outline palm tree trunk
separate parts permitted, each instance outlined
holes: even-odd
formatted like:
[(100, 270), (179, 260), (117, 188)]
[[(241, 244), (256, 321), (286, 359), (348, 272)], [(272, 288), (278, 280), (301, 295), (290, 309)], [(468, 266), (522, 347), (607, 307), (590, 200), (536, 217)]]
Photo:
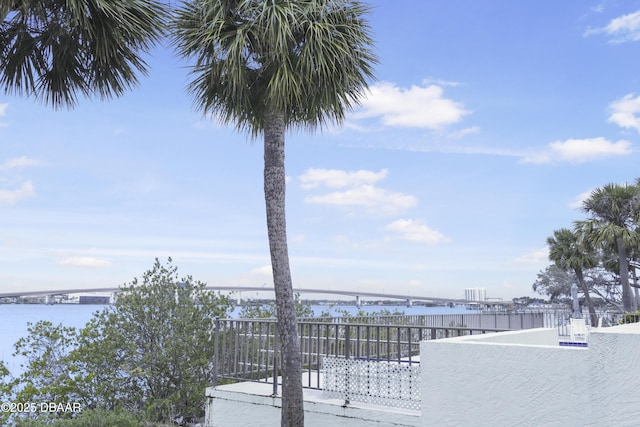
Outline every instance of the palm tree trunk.
[(264, 131), (264, 188), (266, 207), (268, 234), (272, 269), (276, 298), (277, 322), (282, 352), (282, 378), (283, 376), (281, 423), (281, 427), (300, 427), (304, 425), (303, 393), (302, 388), (302, 372), (295, 306), (289, 263), (286, 228), (285, 205), (286, 184), (285, 179), (285, 162), (284, 139), (285, 131), (284, 114), (280, 112), (271, 112), (266, 115)]
[(629, 267), (624, 244), (622, 237), (617, 237), (616, 241), (618, 252), (621, 286), (622, 284), (622, 301), (625, 312), (631, 312), (635, 310), (634, 304), (632, 298), (631, 288), (629, 282)]
[(584, 280), (584, 276), (582, 270), (583, 269), (576, 268), (574, 270), (579, 283), (582, 289), (583, 293), (585, 297), (585, 302), (588, 308), (590, 316), (590, 325), (595, 328), (598, 324), (598, 319), (596, 311), (592, 301), (590, 297), (589, 290)]

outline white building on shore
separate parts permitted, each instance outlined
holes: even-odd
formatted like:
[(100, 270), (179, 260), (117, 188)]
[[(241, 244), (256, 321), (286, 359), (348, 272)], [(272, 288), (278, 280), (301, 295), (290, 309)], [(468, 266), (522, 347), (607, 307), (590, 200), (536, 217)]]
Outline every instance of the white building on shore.
[(467, 288), (464, 290), (465, 294), (465, 299), (469, 301), (483, 302), (487, 300), (486, 292), (486, 288), (479, 288), (475, 287), (477, 288)]

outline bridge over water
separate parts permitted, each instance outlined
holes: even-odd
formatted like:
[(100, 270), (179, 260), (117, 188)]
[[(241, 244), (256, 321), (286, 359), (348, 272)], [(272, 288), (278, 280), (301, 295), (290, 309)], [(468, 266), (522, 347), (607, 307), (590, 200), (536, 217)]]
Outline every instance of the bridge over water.
[[(294, 292), (302, 294), (323, 294), (347, 296), (351, 296), (355, 298), (358, 306), (362, 297), (388, 299), (394, 299), (406, 301), (408, 305), (413, 301), (420, 301), (438, 303), (469, 304), (478, 302), (468, 300), (427, 296), (411, 294), (401, 294), (363, 291), (309, 288), (294, 288)], [(122, 289), (119, 287), (103, 287), (99, 288), (76, 288), (49, 290), (0, 292), (0, 298), (10, 298), (34, 296), (46, 296), (50, 297), (62, 295), (85, 293), (104, 292), (119, 293)], [(228, 292), (243, 292), (247, 291), (256, 292), (273, 292), (275, 288), (264, 286), (212, 286), (205, 286), (209, 290)]]

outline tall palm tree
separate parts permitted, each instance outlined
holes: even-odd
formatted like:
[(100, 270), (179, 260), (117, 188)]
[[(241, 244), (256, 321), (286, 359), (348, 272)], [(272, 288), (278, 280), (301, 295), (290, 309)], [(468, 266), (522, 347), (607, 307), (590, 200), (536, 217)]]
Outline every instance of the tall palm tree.
[(602, 245), (609, 243), (616, 243), (620, 279), (622, 287), (622, 300), (624, 310), (628, 312), (635, 310), (635, 304), (629, 281), (629, 270), (628, 253), (629, 249), (638, 245), (638, 234), (635, 230), (640, 209), (640, 187), (636, 185), (622, 184), (608, 184), (592, 191), (588, 199), (583, 202), (583, 210), (592, 215), (590, 219), (576, 222), (576, 227), (591, 241), (595, 244)]
[(214, 113), (224, 123), (233, 124), (253, 137), (262, 134), (264, 142), (264, 188), (269, 243), (275, 290), (279, 333), (283, 348), (283, 391), (281, 425), (286, 426), (302, 426), (304, 417), (302, 395), (300, 353), (287, 245), (285, 211), (285, 131), (290, 128), (315, 129), (331, 121), (340, 122), (366, 89), (375, 63), (368, 23), (364, 18), (369, 8), (357, 1), (346, 0), (189, 0), (177, 12), (175, 41), (179, 55), (193, 61), (192, 70), (193, 79), (189, 87), (197, 106), (206, 113)]
[(146, 73), (146, 64), (142, 57), (162, 35), (168, 14), (166, 3), (161, 0), (132, 0), (124, 1), (102, 0), (1, 0), (0, 5), (0, 87), (7, 92), (35, 97), (56, 108), (63, 106), (74, 107), (77, 102), (77, 94), (107, 98), (121, 95), (137, 82), (137, 72)]
[(590, 297), (589, 288), (584, 279), (584, 269), (593, 268), (598, 264), (597, 258), (593, 252), (589, 248), (582, 244), (580, 237), (577, 232), (574, 232), (566, 228), (562, 228), (558, 230), (555, 230), (553, 236), (547, 238), (547, 243), (549, 247), (549, 259), (554, 262), (557, 267), (564, 270), (572, 270), (575, 274), (585, 298), (586, 304), (589, 310), (591, 325), (597, 325), (598, 321), (594, 306)]

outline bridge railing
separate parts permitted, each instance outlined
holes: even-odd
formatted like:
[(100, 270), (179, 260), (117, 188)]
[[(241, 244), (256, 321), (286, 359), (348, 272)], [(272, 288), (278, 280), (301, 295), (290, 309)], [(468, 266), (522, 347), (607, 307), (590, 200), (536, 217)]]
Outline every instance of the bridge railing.
[[(322, 359), (326, 356), (364, 360), (393, 361), (411, 365), (419, 363), (419, 342), (425, 340), (537, 327), (541, 326), (542, 317), (532, 313), (525, 315), (492, 314), (488, 315), (475, 314), (415, 316), (385, 316), (374, 318), (336, 318), (302, 319), (298, 321), (304, 388), (322, 389)], [(272, 383), (274, 395), (278, 393), (281, 369), (281, 354), (276, 321), (272, 319), (217, 319), (215, 327), (214, 385), (242, 381), (252, 381)]]

